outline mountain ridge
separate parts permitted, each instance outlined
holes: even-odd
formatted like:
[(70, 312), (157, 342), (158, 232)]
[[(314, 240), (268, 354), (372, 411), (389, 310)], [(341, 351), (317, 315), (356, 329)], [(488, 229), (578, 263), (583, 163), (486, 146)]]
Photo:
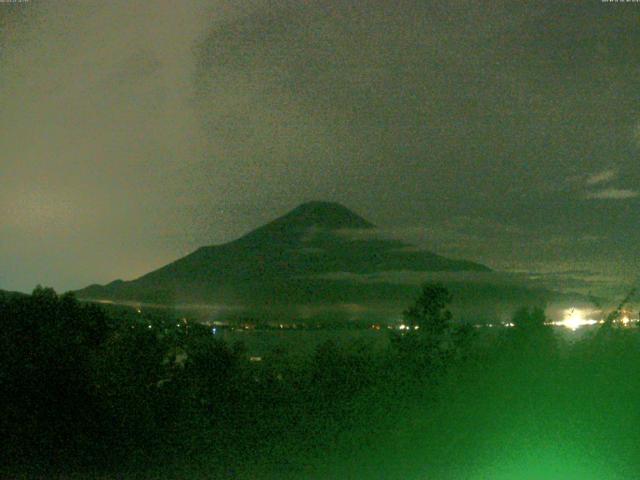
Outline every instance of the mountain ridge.
[[(180, 299), (201, 302), (249, 302), (268, 303), (356, 301), (359, 296), (370, 297), (365, 291), (369, 286), (359, 285), (354, 286), (321, 278), (328, 273), (346, 272), (354, 274), (369, 274), (386, 271), (465, 272), (491, 272), (490, 268), (471, 261), (450, 259), (429, 251), (412, 249), (404, 242), (375, 237), (375, 225), (339, 203), (314, 201), (306, 202), (277, 218), (228, 243), (201, 247), (187, 255), (131, 281), (115, 281), (103, 286), (93, 285), (76, 292), (80, 298), (174, 302)], [(344, 231), (368, 232), (363, 238), (350, 238)], [(336, 288), (343, 288), (343, 293), (331, 290)]]

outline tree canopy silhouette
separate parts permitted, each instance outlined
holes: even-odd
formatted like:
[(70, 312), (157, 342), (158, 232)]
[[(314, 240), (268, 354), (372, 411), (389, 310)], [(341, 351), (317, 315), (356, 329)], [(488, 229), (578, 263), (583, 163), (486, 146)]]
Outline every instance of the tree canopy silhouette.
[(519, 308), (514, 314), (512, 318), (512, 322), (515, 328), (527, 330), (541, 329), (545, 327), (546, 318), (544, 309), (540, 307), (528, 307), (524, 306)]
[(450, 328), (452, 318), (452, 314), (447, 308), (453, 298), (448, 289), (441, 284), (435, 284), (427, 283), (422, 286), (421, 293), (413, 304), (403, 314), (406, 324), (413, 328), (417, 327), (423, 335), (440, 335)]

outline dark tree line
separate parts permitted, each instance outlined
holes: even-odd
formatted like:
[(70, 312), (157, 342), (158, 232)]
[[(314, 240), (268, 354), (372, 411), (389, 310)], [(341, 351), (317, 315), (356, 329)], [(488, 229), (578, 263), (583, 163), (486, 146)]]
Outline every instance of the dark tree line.
[[(495, 340), (483, 340), (473, 326), (456, 324), (447, 308), (453, 298), (443, 285), (427, 284), (404, 314), (406, 330), (393, 334), (386, 350), (374, 352), (366, 342), (356, 341), (346, 347), (331, 341), (321, 344), (310, 358), (297, 359), (281, 349), (274, 350), (259, 363), (250, 362), (242, 343), (230, 345), (212, 336), (210, 329), (196, 324), (182, 329), (173, 318), (155, 318), (134, 314), (109, 314), (96, 305), (78, 302), (71, 294), (58, 295), (51, 289), (37, 287), (31, 296), (0, 297), (0, 431), (4, 432), (0, 454), (7, 468), (28, 468), (37, 472), (91, 469), (110, 471), (143, 471), (155, 465), (183, 461), (202, 455), (211, 459), (211, 469), (224, 477), (232, 466), (265, 455), (284, 457), (307, 454), (314, 449), (329, 448), (337, 431), (346, 431), (359, 425), (386, 425), (409, 399), (424, 402), (452, 370), (471, 371), (490, 358), (554, 358), (558, 343), (541, 309), (521, 308), (513, 317), (514, 328), (501, 332)], [(287, 451), (274, 453), (274, 445), (287, 445)]]

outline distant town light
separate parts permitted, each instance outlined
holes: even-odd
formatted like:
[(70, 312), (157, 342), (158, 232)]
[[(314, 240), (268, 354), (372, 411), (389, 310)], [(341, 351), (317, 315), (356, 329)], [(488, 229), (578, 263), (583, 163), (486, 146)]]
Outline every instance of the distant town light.
[(574, 331), (583, 326), (598, 324), (597, 320), (586, 318), (587, 312), (583, 310), (575, 308), (564, 310), (564, 316), (563, 320), (556, 322), (552, 323), (557, 326), (562, 326), (571, 330)]

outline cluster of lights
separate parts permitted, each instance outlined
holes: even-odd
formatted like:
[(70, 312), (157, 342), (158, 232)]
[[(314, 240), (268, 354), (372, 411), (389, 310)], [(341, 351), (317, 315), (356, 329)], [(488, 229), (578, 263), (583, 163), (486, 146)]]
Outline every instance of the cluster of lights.
[[(575, 331), (584, 326), (591, 326), (605, 323), (605, 320), (598, 320), (588, 317), (595, 312), (576, 308), (572, 308), (564, 311), (563, 320), (548, 322), (547, 325), (560, 326)], [(623, 327), (627, 327), (639, 322), (639, 319), (631, 319), (628, 311), (623, 311), (621, 316), (613, 322)], [(513, 322), (508, 322), (499, 324), (490, 323), (483, 325), (474, 325), (477, 327), (490, 327), (501, 326), (509, 328), (516, 326)], [(412, 326), (404, 324), (399, 324), (396, 329), (403, 331), (419, 330), (419, 325)], [(183, 322), (186, 327), (188, 324), (187, 318), (182, 318), (180, 322), (175, 325), (180, 328)], [(379, 325), (373, 324), (371, 328), (377, 330), (381, 330)], [(211, 329), (213, 335), (217, 334), (217, 327)], [(240, 329), (248, 330), (252, 327), (245, 325)], [(135, 308), (140, 315), (142, 312), (140, 308)], [(280, 329), (284, 328), (284, 324), (278, 324)], [(147, 328), (151, 329), (153, 325), (149, 324)], [(393, 328), (391, 325), (387, 328)]]
[(565, 310), (563, 320), (555, 322), (553, 322), (553, 325), (560, 326), (567, 328), (575, 332), (579, 327), (594, 325), (598, 323), (597, 320), (587, 318), (586, 313), (582, 310), (573, 308), (569, 310)]
[(419, 326), (417, 325), (412, 327), (409, 325), (402, 324), (397, 328), (400, 330), (418, 330), (419, 328)]
[[(546, 323), (546, 325), (563, 327), (575, 331), (582, 327), (605, 323), (603, 319), (597, 320), (591, 317), (599, 311), (591, 310), (587, 310), (575, 308), (564, 310), (563, 319), (558, 321), (551, 321)], [(623, 311), (621, 317), (612, 322), (623, 327), (628, 327), (640, 321), (639, 319), (634, 319), (630, 317), (630, 312)], [(516, 326), (513, 322), (479, 324), (473, 325), (477, 328), (490, 327), (502, 327), (511, 328)], [(398, 328), (402, 330), (409, 327), (402, 325)]]
[[(589, 312), (575, 308), (564, 311), (564, 317), (562, 321), (551, 322), (552, 325), (565, 327), (575, 332), (580, 327), (606, 323), (604, 320), (597, 320), (592, 318), (588, 318)], [(637, 319), (631, 319), (628, 312), (623, 312), (622, 316), (613, 322), (625, 327), (629, 327), (632, 323), (638, 323)]]
[(621, 318), (620, 318), (619, 322), (624, 326), (627, 326), (633, 321), (626, 315)]

